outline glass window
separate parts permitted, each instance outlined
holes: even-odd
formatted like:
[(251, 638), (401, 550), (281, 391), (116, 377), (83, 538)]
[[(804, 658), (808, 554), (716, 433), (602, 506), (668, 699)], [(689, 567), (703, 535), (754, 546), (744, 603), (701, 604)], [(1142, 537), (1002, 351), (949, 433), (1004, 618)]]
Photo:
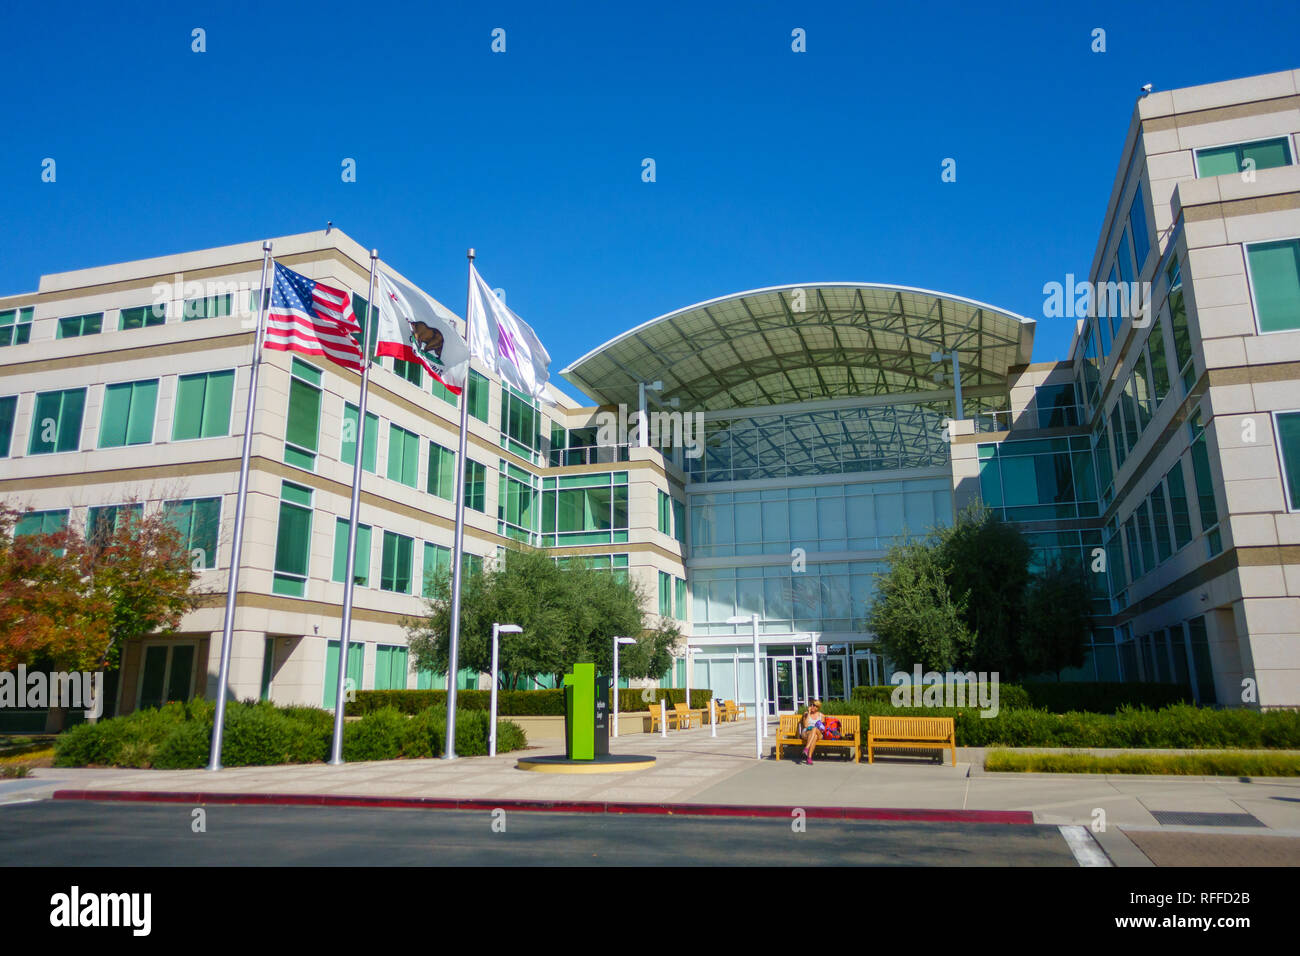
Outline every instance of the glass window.
[(513, 388), (503, 385), (501, 411), (501, 423), (500, 430), (503, 438), (518, 445), (521, 449), (512, 449), (526, 457), (541, 447), (540, 414), (534, 402)]
[(687, 587), (685, 579), (675, 579), (675, 603), (676, 619), (684, 621), (687, 619)]
[(499, 476), (498, 517), (501, 524), (499, 531), (516, 540), (531, 541), (536, 528), (536, 506), (538, 493), (534, 486), (534, 479), (523, 469), (501, 462)]
[(152, 443), (158, 388), (158, 379), (139, 382), (114, 384), (106, 386), (99, 438), (99, 448)]
[(486, 513), (486, 465), (467, 458), (465, 475), (464, 498), (465, 507)]
[[(358, 431), (359, 407), (350, 403), (345, 403), (344, 420), (339, 460), (346, 464), (355, 466), (355, 451)], [(362, 469), (373, 474), (376, 470), (377, 450), (379, 427), (379, 417), (367, 411)]]
[(488, 379), (476, 370), (470, 369), (468, 385), (469, 414), (485, 423), (488, 422), (490, 394), (490, 383)]
[(116, 532), (121, 521), (126, 520), (128, 529), (132, 522), (138, 522), (143, 513), (143, 504), (136, 503), (127, 505), (95, 506), (89, 508), (86, 527), (87, 539), (105, 544)]
[(322, 393), (320, 386), (321, 371), (295, 358), (292, 366), (286, 427), (284, 459), (286, 463), (307, 469), (313, 469), (318, 447), (319, 427)]
[(222, 295), (186, 300), (183, 306), (182, 321), (231, 316), (232, 312), (233, 293), (227, 293)]
[(163, 325), (166, 321), (166, 303), (158, 303), (154, 305), (128, 308), (120, 310), (120, 319), (119, 330), (130, 330)]
[(163, 502), (163, 515), (176, 526), (182, 536), (195, 568), (209, 569), (217, 567), (221, 501), (219, 497), (200, 499), (178, 500)]
[(25, 344), (30, 341), (30, 337), (34, 311), (34, 307), (19, 308), (0, 311), (0, 347)]
[(36, 534), (50, 534), (60, 530), (66, 526), (69, 514), (67, 509), (61, 510), (33, 511), (24, 513), (16, 523), (14, 531), (15, 535)]
[[(371, 540), (371, 526), (358, 523), (354, 559), (354, 583), (358, 586), (367, 587), (369, 568)], [(347, 545), (350, 527), (348, 519), (337, 517), (333, 557), (333, 568), (332, 581), (346, 583)]]
[(685, 503), (675, 498), (672, 500), (674, 536), (678, 542), (685, 544), (686, 524), (686, 510)]
[(0, 397), (0, 458), (8, 457), (11, 451), (12, 439), (16, 417), (17, 396)]
[(1163, 324), (1158, 316), (1153, 324), (1147, 345), (1147, 349), (1152, 375), (1151, 383), (1154, 404), (1157, 408), (1170, 391), (1170, 377), (1164, 343)]
[(420, 363), (393, 358), (393, 371), (399, 377), (418, 387), (422, 388), (424, 371)]
[(1192, 346), (1182, 287), (1180, 264), (1175, 256), (1167, 271), (1170, 289), (1168, 298), (1169, 302), (1174, 353), (1180, 377), (1183, 382), (1185, 391), (1189, 391), (1195, 380)]
[(202, 438), (223, 437), (229, 434), (234, 382), (234, 370), (186, 375), (179, 377), (173, 422), (172, 441)]
[(451, 566), (451, 549), (425, 541), (424, 550), (423, 595), (428, 596), (433, 596), (433, 582), (439, 574), (450, 574)]
[(377, 645), (374, 678), (374, 690), (396, 690), (405, 689), (407, 685), (408, 663), (408, 648), (397, 645)]
[(659, 592), (659, 615), (666, 617), (672, 617), (673, 578), (670, 574), (660, 570), (658, 574)]
[(277, 533), (273, 585), (273, 593), (299, 597), (304, 596), (309, 567), (312, 512), (312, 490), (283, 481)]
[(1260, 332), (1300, 329), (1300, 238), (1246, 246), (1249, 269)]
[(1290, 510), (1300, 510), (1300, 411), (1276, 414), (1277, 441), (1282, 467), (1283, 480)]
[(413, 538), (385, 530), (383, 538), (383, 546), (380, 589), (400, 593), (410, 593), (413, 551)]
[(1191, 454), (1194, 478), (1196, 486), (1202, 531), (1208, 533), (1210, 554), (1217, 554), (1220, 549), (1220, 537), (1217, 529), (1218, 521), (1217, 508), (1209, 460), (1208, 449), (1203, 428), (1195, 421), (1192, 427), (1197, 434), (1191, 445)]
[(79, 450), (86, 388), (37, 393), (31, 428), (28, 455)]
[(394, 423), (390, 423), (390, 432), (387, 467), (387, 477), (413, 488), (417, 486), (418, 474), (418, 453), (420, 441), (417, 435), (400, 427)]
[(672, 520), (671, 497), (662, 491), (658, 491), (658, 531), (663, 534), (667, 535), (671, 535), (672, 531)]
[(1153, 489), (1149, 498), (1149, 502), (1155, 535), (1155, 542), (1158, 561), (1162, 562), (1172, 555), (1172, 546), (1168, 516), (1163, 485), (1157, 484)]
[(84, 315), (60, 318), (58, 322), (56, 338), (61, 339), (91, 335), (102, 331), (103, 312), (98, 312)]
[(1214, 674), (1208, 643), (1206, 627), (1203, 617), (1197, 617), (1187, 623), (1192, 662), (1196, 672), (1196, 686), (1198, 703), (1204, 706), (1217, 703)]
[(1122, 468), (1128, 452), (1128, 446), (1126, 442), (1126, 433), (1123, 410), (1124, 401), (1121, 395), (1112, 408), (1110, 420), (1111, 431), (1114, 439), (1114, 448), (1116, 456), (1116, 468)]
[(1134, 195), (1129, 214), (1129, 226), (1134, 244), (1136, 267), (1140, 270), (1145, 262), (1150, 246), (1142, 188), (1139, 182)]
[(1179, 550), (1192, 541), (1192, 530), (1186, 490), (1181, 461), (1175, 463), (1165, 479), (1169, 494), (1175, 550)]
[(1196, 150), (1197, 176), (1202, 178), (1254, 170), (1267, 169), (1290, 165), (1292, 161), (1289, 145), (1285, 137), (1260, 141)]
[(428, 466), (427, 485), (426, 489), (428, 493), (450, 501), (454, 500), (455, 466), (455, 453), (430, 440)]
[(1052, 428), (1078, 425), (1073, 382), (1060, 384), (1039, 386), (1036, 390), (1036, 402), (1039, 428)]

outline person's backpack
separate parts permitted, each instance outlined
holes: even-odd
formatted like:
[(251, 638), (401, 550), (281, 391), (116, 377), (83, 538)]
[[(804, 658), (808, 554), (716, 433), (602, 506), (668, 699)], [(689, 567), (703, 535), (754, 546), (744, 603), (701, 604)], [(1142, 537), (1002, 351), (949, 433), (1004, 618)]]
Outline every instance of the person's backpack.
[(825, 728), (823, 734), (826, 739), (841, 739), (842, 735), (840, 731), (840, 720), (833, 718), (826, 718), (825, 723)]

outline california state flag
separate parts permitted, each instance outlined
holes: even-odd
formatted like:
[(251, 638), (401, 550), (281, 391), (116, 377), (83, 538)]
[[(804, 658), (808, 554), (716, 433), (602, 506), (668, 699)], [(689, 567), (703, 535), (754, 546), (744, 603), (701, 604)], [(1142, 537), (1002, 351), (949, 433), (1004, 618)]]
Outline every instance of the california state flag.
[(452, 392), (460, 394), (467, 379), (470, 355), (465, 342), (457, 330), (453, 314), (412, 285), (381, 270), (378, 274), (379, 292), (376, 303), (379, 314), (375, 354), (419, 363)]

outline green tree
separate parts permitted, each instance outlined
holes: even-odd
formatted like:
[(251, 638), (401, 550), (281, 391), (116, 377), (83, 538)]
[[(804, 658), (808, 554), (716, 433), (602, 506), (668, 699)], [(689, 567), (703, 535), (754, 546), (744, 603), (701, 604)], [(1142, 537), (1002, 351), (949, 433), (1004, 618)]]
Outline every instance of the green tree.
[[(631, 636), (638, 640), (620, 651), (620, 674), (631, 678), (657, 676), (669, 668), (672, 647), (681, 636), (673, 624), (649, 626), (644, 610), (645, 596), (638, 586), (609, 571), (597, 570), (576, 562), (562, 568), (546, 551), (524, 548), (508, 551), (501, 565), (462, 578), (458, 666), (491, 672), (491, 634), (493, 622), (519, 624), (522, 633), (501, 635), (499, 646), (500, 685), (516, 687), (522, 679), (541, 674), (560, 676), (578, 662), (595, 662), (604, 673), (612, 671), (612, 643), (615, 636)], [(424, 617), (405, 622), (410, 649), (419, 668), (445, 673), (448, 667), (451, 592), (450, 575), (443, 571), (432, 580)]]
[(1026, 596), (1025, 624), (1020, 641), (1020, 652), (1026, 673), (1054, 673), (1059, 681), (1062, 669), (1083, 666), (1090, 627), (1091, 604), (1084, 571), (1078, 560), (1052, 558), (1030, 581)]
[(1005, 522), (980, 501), (961, 510), (952, 526), (938, 529), (931, 536), (953, 595), (964, 603), (963, 618), (969, 631), (977, 636), (969, 655), (959, 662), (959, 668), (1001, 673), (1002, 679), (1013, 678), (1021, 669), (1020, 653), (1031, 550), (1026, 538), (1016, 527)]
[(874, 632), (886, 656), (898, 666), (909, 667), (919, 663), (924, 670), (954, 671), (968, 659), (976, 640), (965, 624), (965, 599), (955, 599), (948, 581), (948, 569), (941, 563), (942, 553), (931, 540), (907, 541), (890, 549), (887, 559), (890, 569), (878, 578), (877, 594), (867, 616), (868, 628)]

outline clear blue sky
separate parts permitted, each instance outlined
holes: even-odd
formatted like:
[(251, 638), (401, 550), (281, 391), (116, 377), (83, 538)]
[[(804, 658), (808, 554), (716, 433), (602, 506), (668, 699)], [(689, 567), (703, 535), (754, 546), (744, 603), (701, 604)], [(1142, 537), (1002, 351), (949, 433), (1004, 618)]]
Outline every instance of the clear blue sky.
[[(480, 271), (539, 333), (553, 357), (552, 374), (607, 338), (657, 315), (711, 297), (766, 285), (831, 280), (876, 281), (923, 287), (980, 299), (1039, 319), (1035, 359), (1062, 357), (1073, 323), (1042, 319), (1042, 284), (1088, 270), (1138, 88), (1148, 81), (1160, 90), (1300, 67), (1300, 5), (1292, 2), (1027, 4), (986, 12), (970, 4), (782, 3), (401, 4), (371, 3), (261, 4), (7, 4), (0, 33), (5, 144), (0, 151), (0, 295), (33, 290), (41, 274), (306, 231), (331, 221), (459, 312), (464, 309), (466, 246), (478, 248)], [(57, 183), (39, 181), (44, 157), (57, 159)], [(940, 182), (940, 162), (957, 159), (957, 183)], [(340, 181), (344, 156), (357, 160), (357, 183)], [(194, 27), (206, 29), (207, 53), (190, 52)], [(1091, 30), (1105, 28), (1107, 52), (1091, 53)], [(806, 30), (808, 53), (790, 51), (795, 27)], [(645, 156), (657, 161), (657, 183), (640, 180)], [(491, 31), (506, 30), (506, 53), (491, 53)]]

